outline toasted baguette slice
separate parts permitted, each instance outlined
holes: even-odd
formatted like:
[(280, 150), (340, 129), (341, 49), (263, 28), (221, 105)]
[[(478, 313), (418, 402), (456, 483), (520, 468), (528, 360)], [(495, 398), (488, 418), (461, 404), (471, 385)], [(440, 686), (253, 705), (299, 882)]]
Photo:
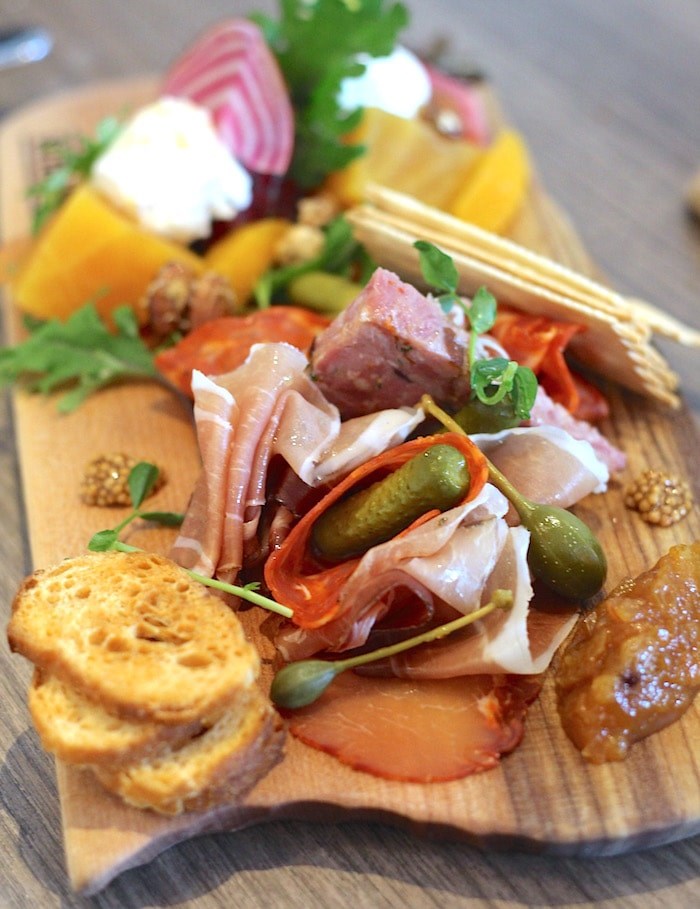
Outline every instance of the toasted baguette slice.
[(252, 685), (259, 671), (259, 656), (246, 638), (235, 613), (169, 559), (150, 553), (109, 551), (67, 559), (51, 569), (37, 571), (24, 581), (14, 600), (8, 635), (11, 648), (119, 716), (177, 725), (219, 717), (239, 691)]
[(238, 802), (281, 758), (285, 732), (280, 718), (257, 688), (252, 687), (247, 703), (229, 711), (208, 729), (179, 748), (171, 748), (155, 759), (142, 761), (120, 769), (112, 769), (97, 765), (92, 768), (100, 782), (108, 789), (135, 807), (151, 809), (161, 814), (174, 815), (187, 811), (202, 811), (216, 806)]
[(29, 710), (44, 748), (66, 763), (79, 764), (108, 764), (114, 766), (154, 756), (166, 746), (175, 747), (195, 735), (203, 727), (199, 721), (177, 726), (146, 721), (130, 720), (118, 717), (55, 676), (36, 668), (28, 696)]

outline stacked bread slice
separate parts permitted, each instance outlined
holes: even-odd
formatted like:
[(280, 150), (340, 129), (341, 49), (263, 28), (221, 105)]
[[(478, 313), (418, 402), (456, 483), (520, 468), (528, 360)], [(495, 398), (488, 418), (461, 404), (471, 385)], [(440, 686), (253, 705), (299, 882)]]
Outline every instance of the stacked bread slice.
[(237, 615), (180, 567), (165, 557), (147, 553), (113, 551), (70, 558), (50, 569), (36, 571), (24, 581), (15, 598), (7, 635), (12, 649), (36, 664), (29, 694), (30, 711), (44, 747), (63, 761), (91, 768), (104, 786), (131, 804), (170, 815), (237, 801), (281, 758), (284, 734), (280, 719), (258, 686), (260, 661), (256, 650), (246, 639)]

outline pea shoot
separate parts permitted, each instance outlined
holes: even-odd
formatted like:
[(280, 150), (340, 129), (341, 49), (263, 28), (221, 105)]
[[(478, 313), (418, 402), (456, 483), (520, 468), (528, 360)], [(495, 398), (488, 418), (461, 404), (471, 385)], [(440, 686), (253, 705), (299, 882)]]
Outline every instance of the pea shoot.
[(417, 241), (413, 244), (419, 253), (421, 270), (425, 281), (439, 292), (438, 301), (446, 313), (456, 306), (464, 312), (470, 331), (466, 357), (466, 366), (470, 381), (470, 400), (465, 407), (465, 412), (456, 419), (464, 427), (463, 419), (470, 421), (466, 431), (492, 431), (488, 414), (483, 409), (499, 406), (499, 428), (517, 424), (529, 417), (537, 392), (537, 379), (530, 368), (502, 357), (477, 359), (477, 344), (479, 336), (488, 332), (495, 324), (497, 312), (496, 298), (484, 287), (478, 288), (469, 304), (458, 294), (459, 275), (452, 259), (437, 247), (425, 241)]
[[(142, 550), (119, 539), (121, 533), (129, 524), (138, 519), (172, 527), (180, 526), (184, 518), (183, 514), (176, 512), (142, 510), (141, 506), (155, 486), (159, 473), (157, 466), (147, 462), (139, 462), (130, 471), (127, 482), (133, 510), (114, 528), (102, 530), (94, 534), (88, 544), (88, 550), (95, 552), (103, 552), (114, 550), (125, 552), (136, 552)], [(192, 578), (202, 584), (211, 588), (226, 592), (287, 618), (291, 618), (294, 613), (291, 609), (257, 592), (258, 584), (254, 582), (243, 586), (234, 585), (185, 569)]]

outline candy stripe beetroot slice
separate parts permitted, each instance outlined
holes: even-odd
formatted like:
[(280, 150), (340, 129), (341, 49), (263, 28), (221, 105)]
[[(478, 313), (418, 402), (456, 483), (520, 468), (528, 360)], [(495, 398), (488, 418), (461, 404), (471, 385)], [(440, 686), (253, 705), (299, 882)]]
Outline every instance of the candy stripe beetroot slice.
[(275, 59), (258, 27), (247, 20), (233, 19), (219, 24), (204, 34), (175, 63), (167, 74), (163, 87), (163, 94), (184, 97), (210, 110), (220, 136), (237, 160), (253, 172), (267, 174), (285, 174), (291, 159), (294, 135), (294, 117), (286, 85)]

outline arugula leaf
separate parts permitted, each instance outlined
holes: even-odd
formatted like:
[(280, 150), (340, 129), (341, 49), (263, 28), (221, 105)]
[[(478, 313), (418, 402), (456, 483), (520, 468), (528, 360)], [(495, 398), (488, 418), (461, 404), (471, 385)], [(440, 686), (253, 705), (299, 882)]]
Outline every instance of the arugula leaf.
[(302, 263), (271, 269), (260, 278), (254, 289), (254, 297), (259, 308), (267, 308), (271, 303), (275, 295), (294, 279), (306, 273), (319, 270), (331, 273), (342, 273), (353, 262), (359, 259), (366, 271), (366, 262), (363, 258), (364, 253), (363, 249), (354, 237), (351, 226), (344, 216), (340, 215), (332, 220), (324, 229), (325, 239), (323, 248), (317, 256)]
[(22, 381), (30, 391), (47, 394), (64, 386), (72, 386), (71, 390), (60, 399), (58, 406), (59, 411), (66, 413), (75, 409), (93, 392), (116, 381), (131, 378), (159, 378), (152, 353), (140, 337), (137, 321), (132, 309), (127, 306), (118, 308), (112, 315), (116, 330), (113, 334), (101, 319), (93, 303), (89, 303), (71, 315), (65, 323), (55, 319), (38, 323), (34, 320), (27, 320), (27, 327), (31, 333), (27, 339), (16, 346), (0, 349), (0, 385)]
[(37, 233), (48, 217), (58, 209), (72, 185), (78, 180), (88, 176), (95, 161), (115, 139), (123, 126), (116, 117), (107, 117), (97, 125), (94, 138), (80, 136), (71, 140), (53, 140), (42, 143), (42, 151), (46, 154), (55, 156), (60, 163), (42, 180), (30, 186), (27, 190), (27, 194), (34, 202), (32, 232)]
[(296, 139), (290, 175), (303, 189), (317, 186), (327, 174), (344, 166), (364, 151), (362, 147), (344, 144), (343, 137), (359, 123), (361, 110), (346, 112), (339, 107), (337, 97), (342, 79), (362, 74), (365, 66), (357, 61), (357, 54), (367, 54), (372, 57), (388, 56), (394, 48), (399, 33), (408, 23), (408, 12), (401, 3), (386, 4), (384, 0), (281, 0), (279, 21), (261, 14), (250, 17), (262, 28), (268, 43), (275, 54), (288, 87), (296, 115)]

